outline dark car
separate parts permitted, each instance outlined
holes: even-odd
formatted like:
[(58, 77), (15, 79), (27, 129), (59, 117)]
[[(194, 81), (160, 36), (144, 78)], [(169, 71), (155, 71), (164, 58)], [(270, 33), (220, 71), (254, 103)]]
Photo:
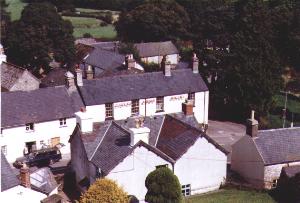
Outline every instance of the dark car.
[(55, 162), (59, 161), (62, 157), (60, 151), (57, 147), (52, 147), (54, 148), (49, 148), (45, 149), (37, 150), (23, 157), (17, 158), (15, 162), (12, 164), (17, 168), (21, 168), (24, 163), (31, 167), (34, 166), (42, 166), (52, 164)]

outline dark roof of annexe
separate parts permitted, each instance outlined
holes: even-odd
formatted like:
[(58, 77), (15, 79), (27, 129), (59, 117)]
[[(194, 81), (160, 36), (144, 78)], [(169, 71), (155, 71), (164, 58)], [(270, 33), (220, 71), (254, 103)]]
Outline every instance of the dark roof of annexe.
[(158, 42), (140, 43), (136, 43), (135, 46), (139, 53), (139, 56), (142, 57), (161, 56), (175, 54), (179, 54), (179, 52), (175, 45), (170, 41), (167, 41), (163, 42)]
[(294, 128), (277, 129), (267, 130), (262, 130), (258, 132), (258, 136), (253, 139), (254, 142), (263, 160), (265, 165), (269, 165), (292, 162), (300, 161), (300, 128)]
[(1, 192), (7, 190), (16, 186), (20, 184), (20, 182), (17, 177), (7, 160), (4, 154), (1, 151)]
[(44, 122), (46, 121), (57, 120), (61, 118), (65, 118), (74, 117), (74, 112), (78, 111), (84, 106), (77, 91), (69, 92), (65, 86), (59, 86), (57, 87), (53, 87), (43, 88), (35, 90), (29, 91), (23, 91), (7, 92), (1, 93), (1, 127), (7, 128), (12, 127), (24, 125), (28, 123)]
[(87, 106), (109, 103), (127, 101), (134, 99), (139, 99), (152, 98), (160, 96), (168, 96), (188, 93), (189, 92), (199, 92), (208, 91), (208, 89), (200, 74), (195, 74), (189, 69), (182, 69), (178, 70), (172, 70), (172, 76), (167, 77), (161, 72), (154, 72), (141, 74), (121, 75), (97, 79), (91, 80), (84, 80), (84, 85), (80, 89), (84, 101)]

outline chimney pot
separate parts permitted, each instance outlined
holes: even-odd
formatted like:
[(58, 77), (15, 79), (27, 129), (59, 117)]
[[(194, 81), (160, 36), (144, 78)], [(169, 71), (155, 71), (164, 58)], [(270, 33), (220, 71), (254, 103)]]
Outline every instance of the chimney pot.
[(256, 118), (254, 116), (255, 113), (252, 109), (251, 114), (251, 118), (249, 119), (247, 119), (246, 126), (246, 132), (249, 136), (253, 137), (257, 137), (258, 131), (258, 121), (254, 119)]
[(30, 178), (30, 174), (29, 169), (25, 163), (23, 163), (23, 165), (21, 169), (20, 170), (20, 175), (21, 185), (27, 188), (30, 188), (31, 187)]

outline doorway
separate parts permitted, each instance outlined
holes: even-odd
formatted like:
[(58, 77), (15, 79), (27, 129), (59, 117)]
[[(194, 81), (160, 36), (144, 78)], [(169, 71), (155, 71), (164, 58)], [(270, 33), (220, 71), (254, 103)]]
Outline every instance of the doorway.
[(24, 154), (27, 155), (25, 154), (30, 154), (32, 152), (36, 150), (36, 142), (35, 141), (33, 142), (26, 142), (25, 145)]

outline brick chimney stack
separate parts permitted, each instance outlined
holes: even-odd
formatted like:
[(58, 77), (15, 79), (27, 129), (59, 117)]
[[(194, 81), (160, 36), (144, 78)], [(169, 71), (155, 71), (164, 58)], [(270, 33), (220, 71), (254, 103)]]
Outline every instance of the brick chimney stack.
[(91, 65), (88, 65), (87, 68), (86, 72), (86, 76), (87, 80), (90, 80), (94, 78), (94, 76), (93, 69)]
[(193, 115), (193, 109), (194, 105), (192, 101), (187, 100), (183, 103), (182, 104), (182, 110), (186, 116)]
[(199, 72), (199, 60), (195, 53), (193, 53), (192, 62), (192, 67), (193, 73), (198, 74)]
[(76, 71), (76, 77), (77, 85), (79, 86), (83, 86), (82, 71), (80, 68), (76, 68), (75, 73)]
[(163, 70), (164, 74), (166, 77), (170, 77), (171, 75), (171, 65), (170, 61), (168, 61), (166, 56), (163, 56), (162, 63), (161, 61), (161, 66)]
[(255, 120), (254, 115), (255, 113), (253, 109), (251, 112), (251, 118), (249, 119), (247, 119), (246, 126), (246, 132), (249, 136), (253, 137), (257, 137), (258, 131), (258, 122), (259, 121)]
[(133, 54), (128, 54), (127, 56), (126, 54), (125, 61), (127, 68), (127, 69), (131, 70), (129, 69), (134, 69), (135, 67), (135, 62), (136, 64), (134, 57), (133, 59)]
[(24, 163), (21, 169), (20, 170), (20, 177), (21, 185), (27, 188), (30, 188), (31, 187), (30, 178), (30, 172), (28, 166)]

